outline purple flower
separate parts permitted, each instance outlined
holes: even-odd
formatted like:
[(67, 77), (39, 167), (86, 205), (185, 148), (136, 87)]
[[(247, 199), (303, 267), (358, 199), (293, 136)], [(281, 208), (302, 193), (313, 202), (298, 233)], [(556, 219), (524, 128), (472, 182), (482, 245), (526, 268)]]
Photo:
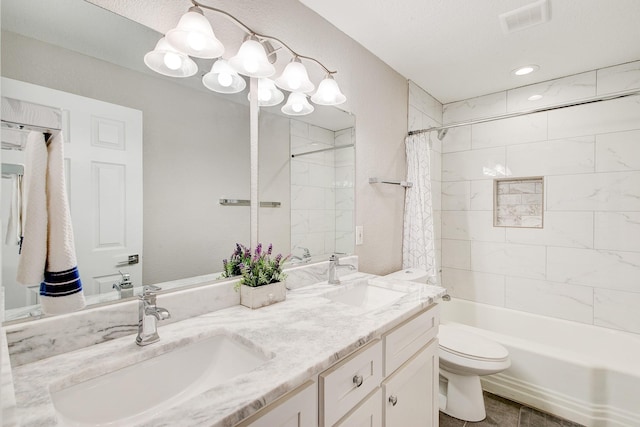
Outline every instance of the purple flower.
[(271, 255), (272, 251), (272, 249), (273, 245), (271, 244), (269, 244), (267, 252), (267, 255)]

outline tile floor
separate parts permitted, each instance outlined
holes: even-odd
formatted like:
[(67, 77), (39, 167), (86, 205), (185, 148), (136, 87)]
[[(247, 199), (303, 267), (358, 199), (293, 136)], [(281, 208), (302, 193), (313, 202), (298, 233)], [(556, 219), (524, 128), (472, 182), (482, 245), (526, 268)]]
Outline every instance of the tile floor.
[(441, 413), (439, 419), (439, 427), (550, 427), (584, 427), (579, 424), (550, 415), (489, 393), (485, 392), (484, 396), (487, 418), (480, 422), (468, 422), (457, 419)]

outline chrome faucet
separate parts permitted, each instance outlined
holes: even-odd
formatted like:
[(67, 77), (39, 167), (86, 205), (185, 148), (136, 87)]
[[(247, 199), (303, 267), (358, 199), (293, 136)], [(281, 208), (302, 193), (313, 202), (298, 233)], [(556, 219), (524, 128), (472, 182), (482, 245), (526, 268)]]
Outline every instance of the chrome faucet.
[(294, 255), (291, 255), (291, 258), (292, 264), (297, 264), (308, 263), (311, 259), (310, 249), (303, 247), (297, 246), (293, 248), (295, 249), (298, 248), (303, 250), (303, 254), (302, 257)]
[(356, 270), (356, 267), (350, 264), (340, 264), (338, 256), (334, 254), (330, 256), (329, 263), (330, 261), (328, 272), (328, 284), (339, 284), (341, 283), (337, 275), (337, 268), (341, 267), (348, 268), (351, 270)]
[(120, 281), (113, 284), (112, 288), (117, 290), (121, 299), (131, 297), (133, 296), (133, 285), (131, 281), (130, 274), (128, 273), (123, 273), (120, 271), (118, 272), (122, 275), (122, 279)]
[(139, 310), (138, 333), (136, 340), (137, 345), (144, 346), (159, 341), (159, 336), (157, 332), (157, 321), (167, 319), (171, 317), (168, 310), (156, 306), (156, 292), (162, 289), (154, 285), (143, 286), (143, 292), (139, 297)]

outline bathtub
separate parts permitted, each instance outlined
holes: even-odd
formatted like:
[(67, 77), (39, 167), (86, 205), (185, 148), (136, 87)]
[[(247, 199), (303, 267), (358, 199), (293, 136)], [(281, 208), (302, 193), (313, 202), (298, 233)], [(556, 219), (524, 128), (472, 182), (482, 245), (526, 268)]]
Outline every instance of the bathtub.
[(618, 331), (453, 298), (448, 302), (441, 303), (441, 321), (495, 340), (509, 349), (512, 366), (502, 373), (482, 378), (483, 389), (507, 398), (590, 427), (611, 426), (640, 427), (640, 336)]

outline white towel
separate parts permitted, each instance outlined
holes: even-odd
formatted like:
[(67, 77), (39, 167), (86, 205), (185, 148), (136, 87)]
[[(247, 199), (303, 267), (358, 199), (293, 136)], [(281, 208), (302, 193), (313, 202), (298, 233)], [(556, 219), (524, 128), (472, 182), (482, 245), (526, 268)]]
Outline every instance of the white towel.
[(28, 135), (28, 139), (25, 149), (24, 187), (25, 193), (25, 215), (22, 250), (19, 259), (17, 273), (17, 282), (29, 286), (38, 285), (43, 281), (47, 254), (47, 226), (48, 222), (46, 192), (46, 181), (48, 154), (43, 133), (32, 132)]
[(6, 245), (20, 245), (22, 240), (23, 216), (23, 175), (14, 175), (10, 178), (12, 179), (12, 189), (10, 210), (7, 225), (7, 229), (5, 241)]
[[(32, 214), (32, 201), (41, 206), (41, 192), (37, 191), (32, 199), (30, 192), (32, 188), (40, 189), (41, 183), (27, 183), (29, 190), (27, 194), (27, 219), (24, 232), (23, 249), (19, 266), (28, 262), (24, 257), (27, 243), (33, 242), (26, 237), (31, 234), (29, 218), (33, 215), (36, 222), (37, 235), (32, 239), (39, 255), (42, 244), (42, 236), (39, 229), (42, 221), (40, 217), (44, 216), (46, 225), (45, 244), (46, 263), (40, 271), (40, 277), (44, 276), (44, 280), (40, 285), (40, 298), (42, 309), (45, 314), (59, 314), (79, 310), (85, 307), (85, 302), (82, 286), (77, 267), (73, 233), (65, 185), (63, 142), (62, 135), (60, 134), (52, 139), (47, 148), (42, 138), (41, 143), (46, 152), (45, 198), (46, 202), (44, 209)], [(29, 266), (24, 269), (30, 272), (36, 267)], [(41, 158), (38, 148), (38, 152), (37, 159)], [(38, 178), (42, 178), (40, 174), (36, 174)], [(39, 266), (41, 260), (36, 259)]]

